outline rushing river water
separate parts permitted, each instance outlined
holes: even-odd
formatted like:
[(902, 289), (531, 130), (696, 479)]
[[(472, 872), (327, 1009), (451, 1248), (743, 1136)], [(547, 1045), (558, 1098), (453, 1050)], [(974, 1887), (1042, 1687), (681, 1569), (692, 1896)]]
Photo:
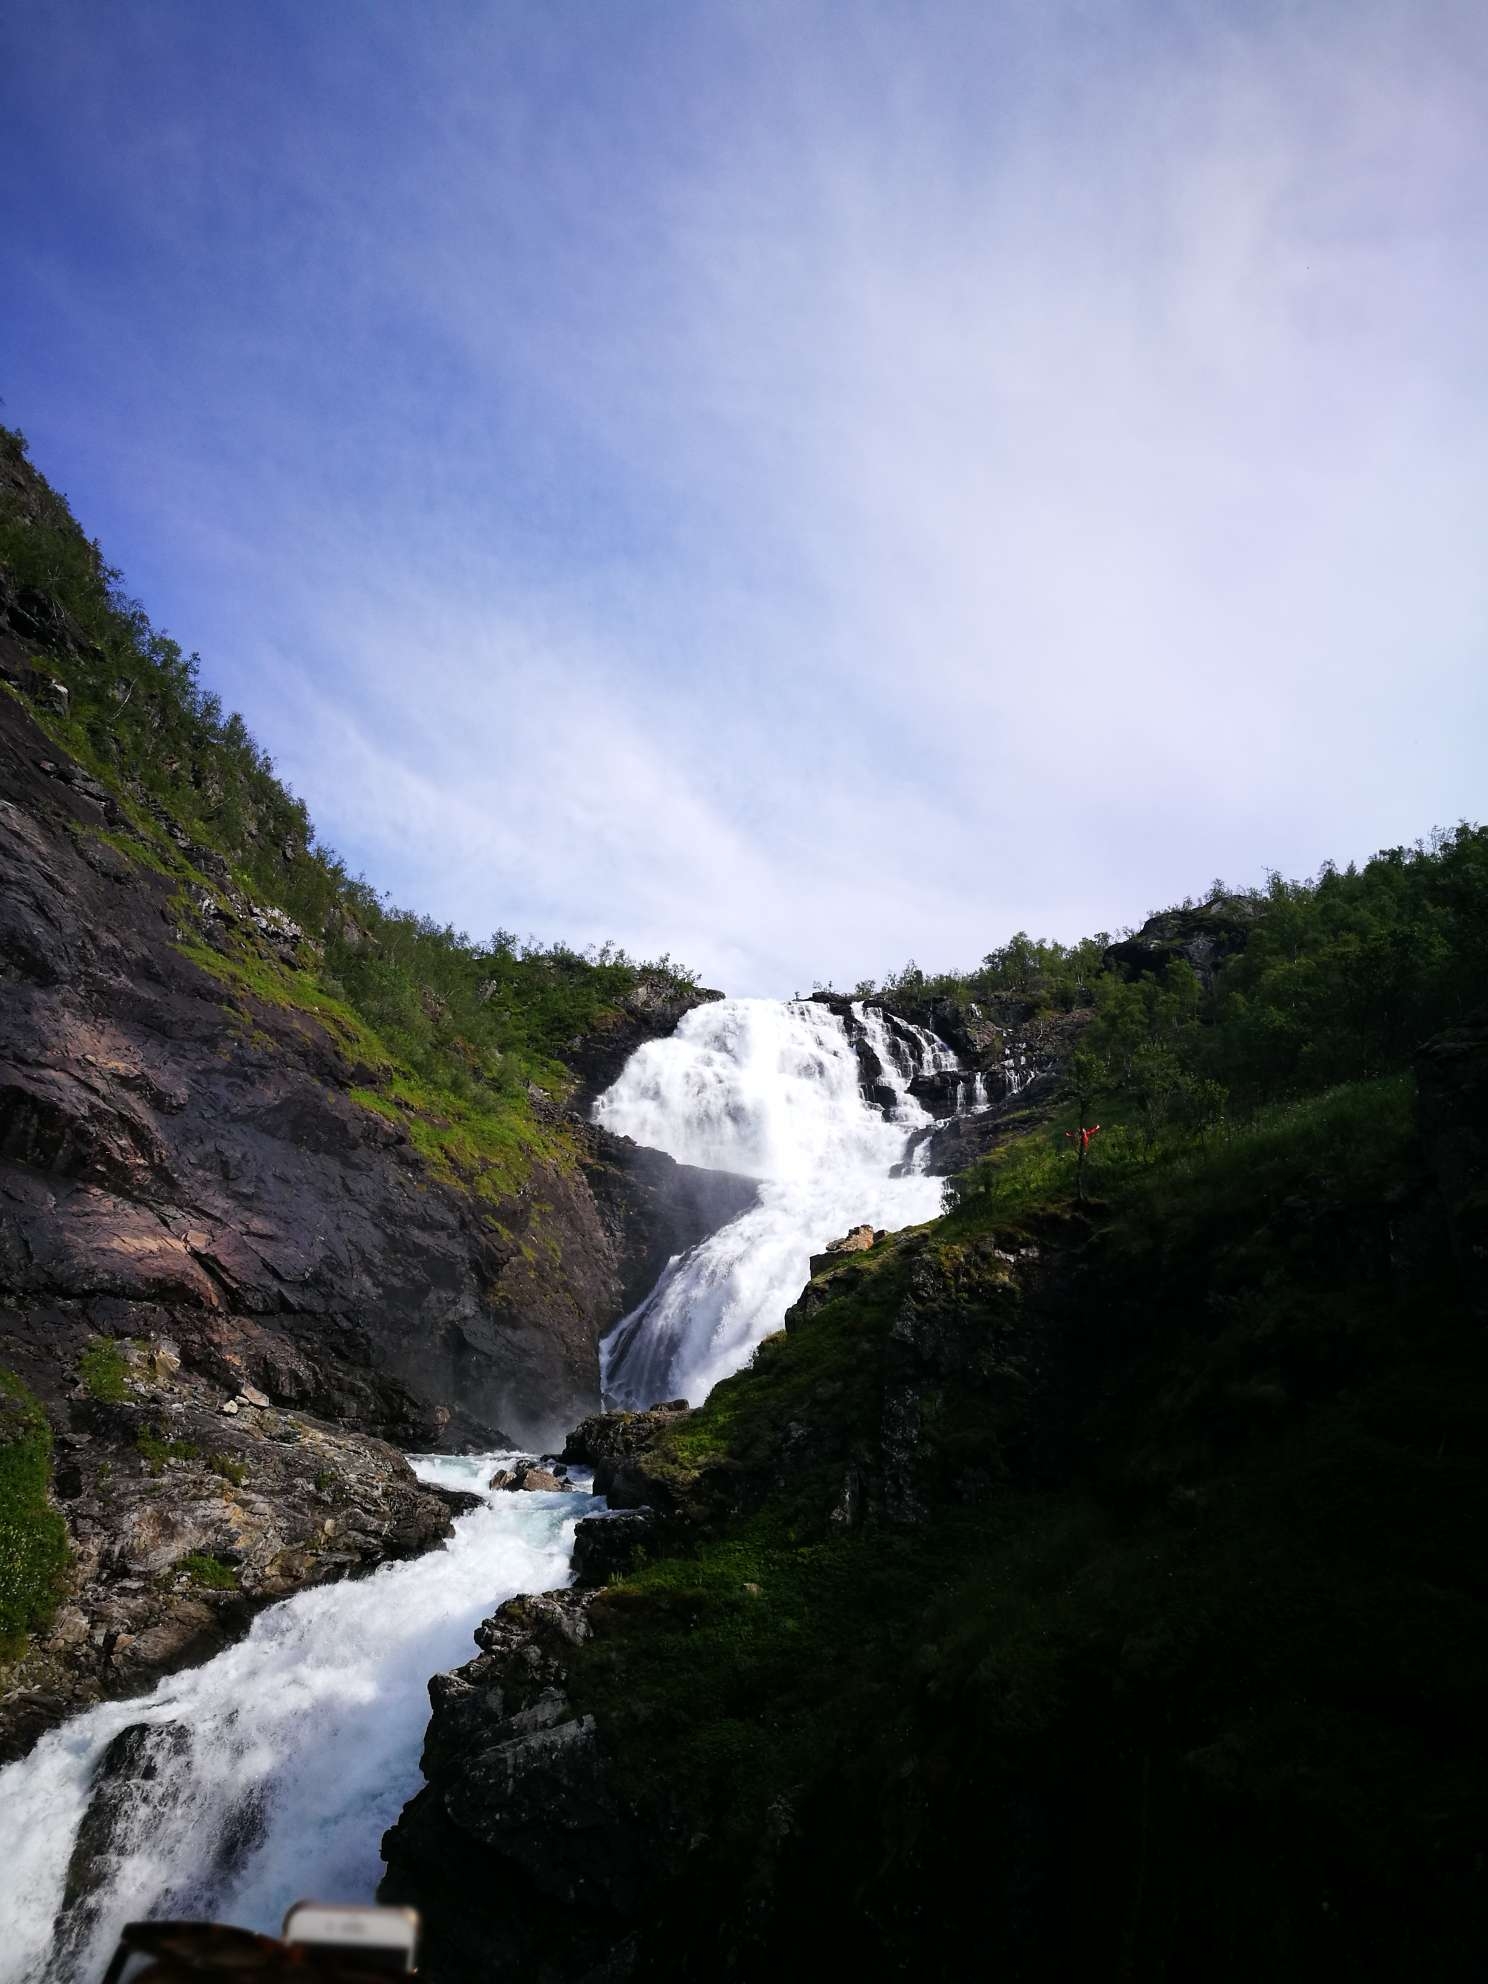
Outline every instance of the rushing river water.
[[(210, 1917), (276, 1932), (287, 1906), (299, 1898), (372, 1899), (380, 1875), (379, 1838), (420, 1785), (418, 1761), (427, 1720), (429, 1676), (472, 1657), (474, 1627), (506, 1598), (567, 1583), (573, 1523), (596, 1505), (588, 1494), (487, 1494), (485, 1505), (459, 1519), (449, 1546), (357, 1580), (305, 1591), (259, 1614), (246, 1638), (196, 1669), (165, 1679), (149, 1697), (97, 1706), (45, 1735), (30, 1756), (0, 1772), (0, 1980), (98, 1979), (122, 1922), (144, 1916)], [(138, 1791), (109, 1842), (104, 1883), (75, 1917), (73, 1937), (54, 1947), (53, 1931), (95, 1770), (112, 1738), (137, 1723), (154, 1726), (158, 1770)], [(421, 1479), (478, 1491), (506, 1455), (414, 1458)]]
[[(598, 1506), (588, 1494), (486, 1493), (484, 1485), (502, 1455), (414, 1458), (421, 1479), (484, 1493), (483, 1506), (459, 1519), (449, 1546), (362, 1579), (304, 1592), (260, 1614), (246, 1638), (201, 1667), (163, 1681), (149, 1697), (97, 1706), (48, 1733), (28, 1757), (0, 1772), (0, 1984), (92, 1984), (123, 1922), (141, 1916), (206, 1916), (272, 1930), (295, 1899), (370, 1900), (380, 1875), (379, 1838), (418, 1787), (429, 1677), (471, 1657), (473, 1628), (507, 1597), (566, 1584), (574, 1521)], [(911, 1078), (956, 1065), (943, 1043), (857, 1008), (857, 1018), (882, 1065), (890, 1117), (863, 1101), (858, 1058), (841, 1019), (813, 1003), (730, 999), (694, 1010), (672, 1038), (642, 1047), (595, 1109), (604, 1124), (687, 1162), (746, 1173), (762, 1181), (758, 1205), (670, 1264), (648, 1301), (613, 1330), (603, 1352), (607, 1391), (637, 1404), (683, 1393), (695, 1401), (744, 1362), (805, 1283), (810, 1254), (857, 1222), (897, 1228), (934, 1215), (940, 1183), (914, 1172), (910, 1141), (932, 1119), (908, 1091)], [(55, 1933), (95, 1775), (111, 1741), (143, 1724), (154, 1774), (138, 1772), (60, 1942)]]

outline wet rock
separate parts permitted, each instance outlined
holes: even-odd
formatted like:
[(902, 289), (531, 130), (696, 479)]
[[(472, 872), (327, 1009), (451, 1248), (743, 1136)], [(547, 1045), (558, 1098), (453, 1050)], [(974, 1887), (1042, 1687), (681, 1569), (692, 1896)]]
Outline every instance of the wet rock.
[(810, 1272), (815, 1275), (838, 1262), (845, 1256), (871, 1250), (875, 1243), (875, 1231), (870, 1224), (862, 1224), (851, 1228), (847, 1234), (829, 1243), (823, 1251), (812, 1256), (810, 1262)]
[(595, 1125), (585, 1131), (589, 1156), (585, 1174), (616, 1250), (619, 1270), (618, 1313), (624, 1315), (638, 1306), (652, 1290), (671, 1257), (687, 1250), (756, 1203), (759, 1182), (741, 1175), (681, 1164), (663, 1152), (648, 1149)]
[(111, 1740), (95, 1767), (90, 1795), (69, 1862), (56, 1931), (69, 1940), (84, 1926), (78, 1919), (79, 1907), (108, 1883), (125, 1842), (120, 1836), (125, 1828), (138, 1829), (160, 1814), (171, 1797), (170, 1784), (161, 1773), (190, 1750), (190, 1734), (182, 1723), (130, 1723)]
[(600, 1586), (632, 1569), (640, 1553), (656, 1541), (660, 1526), (654, 1510), (643, 1508), (586, 1517), (576, 1524), (572, 1558), (576, 1584), (582, 1587)]
[(617, 1079), (631, 1055), (645, 1041), (670, 1035), (687, 1012), (699, 1004), (724, 998), (722, 991), (702, 989), (689, 993), (680, 991), (674, 981), (646, 975), (621, 999), (591, 1035), (576, 1037), (566, 1044), (562, 1058), (575, 1074), (577, 1083), (568, 1103), (575, 1112), (586, 1116), (595, 1099)]
[(146, 1691), (160, 1676), (213, 1655), (243, 1631), (256, 1612), (274, 1599), (428, 1549), (450, 1533), (451, 1510), (444, 1497), (418, 1483), (403, 1456), (385, 1443), (282, 1410), (247, 1409), (235, 1419), (224, 1418), (211, 1387), (187, 1371), (161, 1382), (147, 1347), (125, 1351), (126, 1397), (120, 1402), (72, 1399), (73, 1429), (57, 1437), (57, 1462), (69, 1494), (64, 1504), (75, 1553), (68, 1600), (9, 1675), (0, 1706), (0, 1762), (18, 1754), (51, 1722), (91, 1702)]
[[(685, 1398), (656, 1404), (644, 1411), (614, 1411), (592, 1415), (581, 1422), (568, 1436), (563, 1451), (564, 1461), (596, 1468), (637, 1455), (647, 1447), (658, 1431), (686, 1416), (690, 1408)], [(605, 1492), (596, 1485), (596, 1493)]]
[(379, 1898), (419, 1906), (425, 1929), (423, 1967), (435, 1980), (507, 1975), (547, 1984), (588, 1974), (617, 1943), (637, 1897), (654, 1879), (655, 1849), (613, 1778), (592, 1717), (577, 1711), (567, 1692), (567, 1662), (589, 1636), (590, 1591), (570, 1590), (508, 1602), (477, 1631), (478, 1657), (429, 1685), (432, 1713), (424, 1754), (426, 1785), (382, 1840), (387, 1869)]

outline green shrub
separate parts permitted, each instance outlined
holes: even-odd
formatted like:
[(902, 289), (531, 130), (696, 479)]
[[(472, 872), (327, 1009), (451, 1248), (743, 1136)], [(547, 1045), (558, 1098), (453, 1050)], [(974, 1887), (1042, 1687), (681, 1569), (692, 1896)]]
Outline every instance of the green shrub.
[(220, 1478), (236, 1486), (242, 1486), (248, 1477), (248, 1469), (246, 1463), (225, 1454), (218, 1453), (212, 1456), (208, 1463), (211, 1472)]
[(203, 1553), (190, 1553), (177, 1561), (173, 1569), (174, 1574), (186, 1574), (194, 1584), (202, 1588), (224, 1590), (236, 1590), (240, 1587), (237, 1572), (214, 1555)]

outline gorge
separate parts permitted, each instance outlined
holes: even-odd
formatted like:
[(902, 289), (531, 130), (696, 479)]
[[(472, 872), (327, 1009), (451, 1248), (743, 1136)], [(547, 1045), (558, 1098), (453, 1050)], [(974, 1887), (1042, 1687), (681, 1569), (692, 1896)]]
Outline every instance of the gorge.
[[(16, 1842), (0, 1910), (0, 1978), (7, 1984), (81, 1984), (99, 1973), (126, 1919), (199, 1915), (271, 1931), (302, 1894), (371, 1900), (378, 1884), (378, 1840), (416, 1789), (428, 1677), (465, 1656), (472, 1628), (494, 1603), (566, 1584), (573, 1525), (595, 1506), (577, 1469), (564, 1493), (491, 1493), (486, 1480), (511, 1455), (493, 1453), (413, 1459), (419, 1480), (471, 1494), (450, 1542), (410, 1563), (289, 1599), (258, 1617), (245, 1640), (185, 1674), (162, 1681), (151, 1697), (96, 1708), (44, 1736), (29, 1757), (0, 1772), (0, 1828)], [(809, 1273), (809, 1255), (859, 1216), (897, 1226), (934, 1215), (941, 1181), (914, 1172), (895, 1178), (914, 1133), (934, 1123), (910, 1083), (957, 1067), (955, 1054), (923, 1029), (856, 1004), (845, 1018), (819, 1002), (710, 1002), (684, 1018), (677, 1034), (639, 1047), (594, 1107), (596, 1121), (699, 1170), (758, 1178), (761, 1200), (671, 1259), (653, 1291), (604, 1340), (606, 1391), (637, 1405), (680, 1391), (701, 1399), (775, 1330)], [(869, 1086), (849, 1026), (873, 1062)]]

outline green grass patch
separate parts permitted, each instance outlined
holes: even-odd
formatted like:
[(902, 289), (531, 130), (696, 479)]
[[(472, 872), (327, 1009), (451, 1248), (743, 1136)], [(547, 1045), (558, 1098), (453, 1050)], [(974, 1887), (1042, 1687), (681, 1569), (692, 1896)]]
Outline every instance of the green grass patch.
[(363, 1086), (350, 1091), (353, 1101), (400, 1127), (437, 1177), (469, 1189), (494, 1202), (501, 1202), (529, 1176), (535, 1161), (542, 1160), (566, 1168), (574, 1162), (571, 1143), (561, 1130), (537, 1123), (524, 1096), (496, 1093), (487, 1101), (474, 1101), (451, 1091), (440, 1090), (408, 1074), (398, 1074), (379, 1087)]
[(271, 961), (239, 942), (227, 953), (190, 940), (176, 944), (181, 954), (236, 995), (311, 1017), (326, 1029), (346, 1053), (377, 1070), (391, 1065), (391, 1056), (377, 1036), (345, 1002), (325, 992), (313, 973)]
[(156, 1430), (142, 1427), (136, 1432), (135, 1445), (150, 1471), (157, 1474), (163, 1472), (167, 1462), (174, 1461), (190, 1462), (198, 1457), (199, 1449), (191, 1442), (167, 1439)]
[(23, 1654), (28, 1635), (44, 1629), (53, 1615), (71, 1557), (65, 1521), (49, 1500), (51, 1433), (43, 1408), (14, 1374), (0, 1367), (0, 1662), (11, 1663)]
[(248, 1478), (248, 1468), (245, 1462), (225, 1454), (219, 1453), (209, 1457), (208, 1466), (211, 1472), (223, 1480), (235, 1486), (242, 1486)]
[(215, 1556), (207, 1553), (191, 1553), (176, 1561), (172, 1575), (185, 1573), (197, 1587), (218, 1590), (239, 1590), (239, 1580), (236, 1570)]
[(101, 1402), (118, 1404), (126, 1398), (129, 1367), (125, 1351), (116, 1339), (95, 1336), (85, 1347), (78, 1361), (79, 1380), (90, 1397)]

